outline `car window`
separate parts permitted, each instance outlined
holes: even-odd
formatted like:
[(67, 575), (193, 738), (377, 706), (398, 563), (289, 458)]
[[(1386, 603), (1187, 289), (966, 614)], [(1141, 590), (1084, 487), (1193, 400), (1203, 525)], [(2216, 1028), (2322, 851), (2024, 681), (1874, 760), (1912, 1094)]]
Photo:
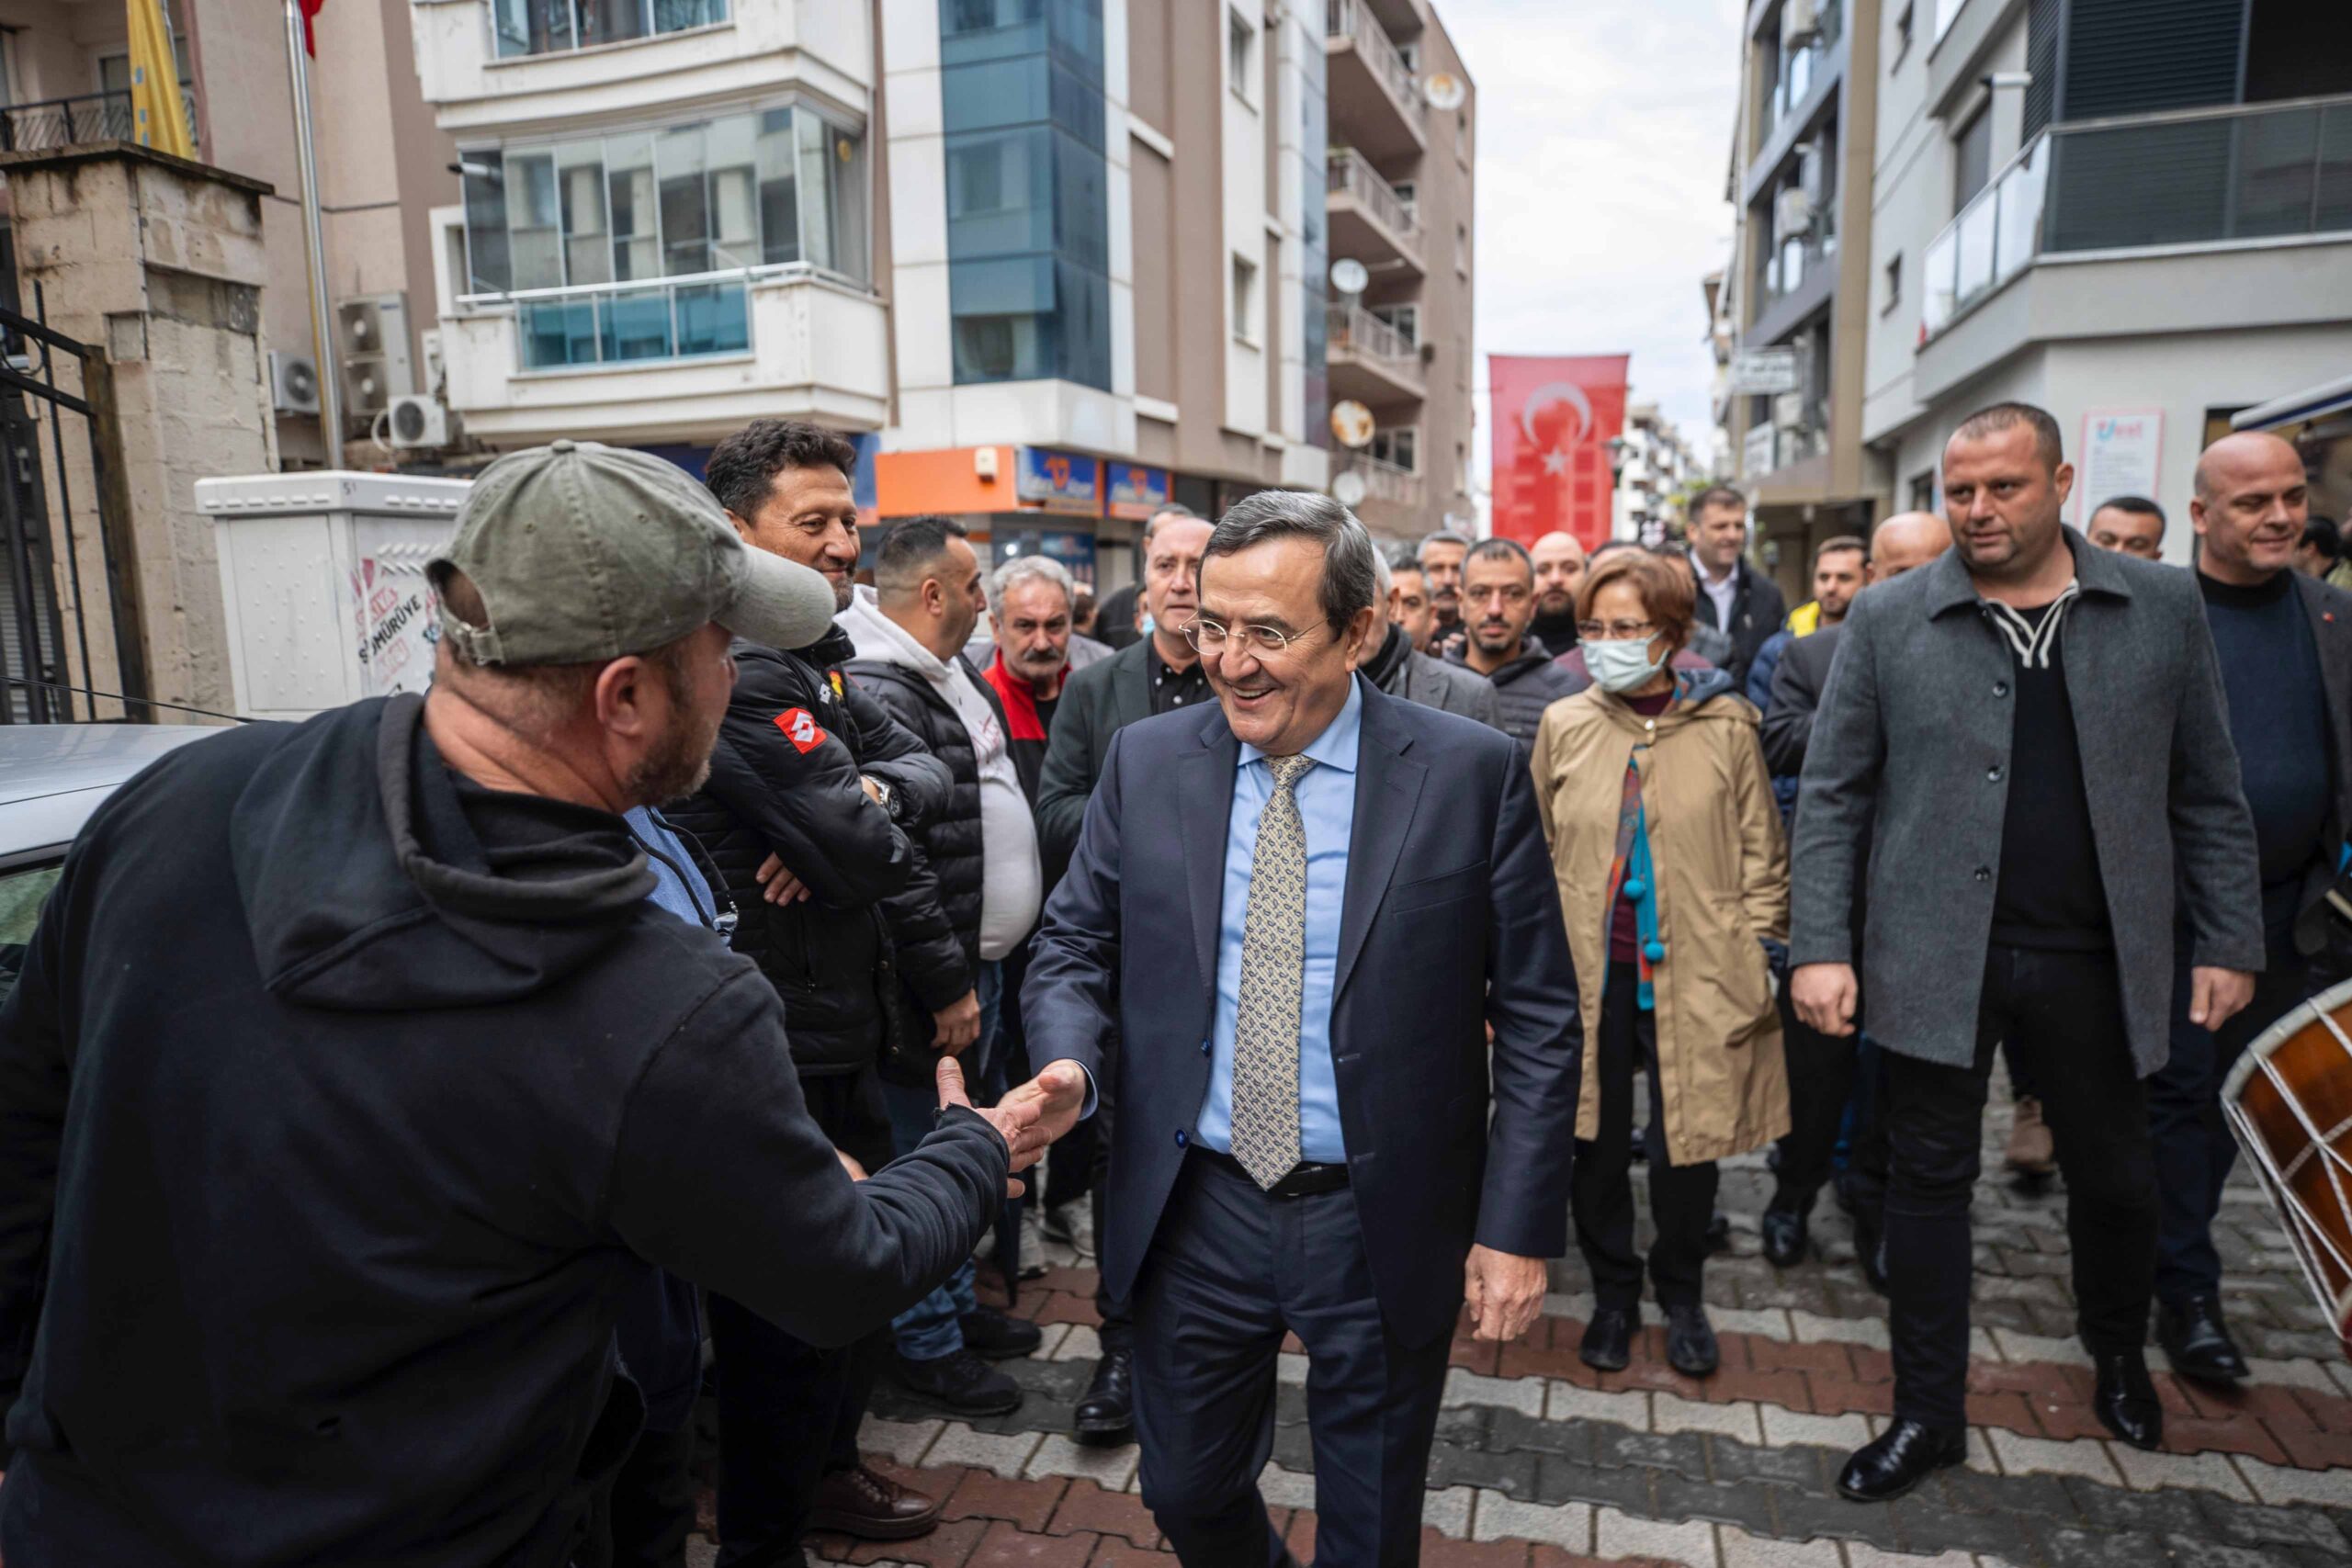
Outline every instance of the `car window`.
[(0, 1002), (4, 1002), (13, 991), (24, 965), (25, 956), (49, 892), (57, 883), (62, 868), (62, 862), (0, 872)]

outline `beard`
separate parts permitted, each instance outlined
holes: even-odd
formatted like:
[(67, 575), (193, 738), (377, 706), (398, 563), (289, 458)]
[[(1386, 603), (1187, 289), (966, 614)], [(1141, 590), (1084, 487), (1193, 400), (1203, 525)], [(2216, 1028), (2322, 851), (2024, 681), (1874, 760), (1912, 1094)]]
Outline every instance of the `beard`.
[(723, 704), (706, 716), (696, 711), (684, 672), (667, 660), (659, 661), (674, 718), (669, 732), (636, 763), (623, 782), (631, 800), (639, 804), (658, 806), (695, 794), (708, 779), (712, 753), (724, 713)]

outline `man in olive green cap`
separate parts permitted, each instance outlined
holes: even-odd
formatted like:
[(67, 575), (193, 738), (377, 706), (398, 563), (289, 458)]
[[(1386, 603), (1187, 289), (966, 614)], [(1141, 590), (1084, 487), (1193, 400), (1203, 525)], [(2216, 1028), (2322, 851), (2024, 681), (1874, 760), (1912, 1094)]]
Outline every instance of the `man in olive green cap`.
[(940, 1128), (908, 1157), (854, 1185), (806, 1113), (775, 987), (715, 934), (655, 907), (652, 873), (619, 813), (693, 785), (732, 682), (728, 630), (788, 642), (822, 630), (832, 597), (818, 575), (746, 549), (701, 488), (659, 459), (580, 442), (506, 457), (484, 472), (434, 574), (443, 633), (431, 692), (366, 700), (296, 726), (250, 725), (175, 751), (115, 794), (69, 853), (0, 1018), (0, 1395), (16, 1454), (0, 1494), (0, 1555), (14, 1568), (93, 1563), (566, 1563), (591, 1490), (628, 1450), (644, 1406), (612, 1354), (616, 1308), (658, 1264), (825, 1344), (849, 1343), (918, 1300), (969, 1253), (1015, 1171), (1078, 1112), (1077, 1081), (1026, 1085), (991, 1111), (969, 1110), (953, 1061), (942, 1064)]

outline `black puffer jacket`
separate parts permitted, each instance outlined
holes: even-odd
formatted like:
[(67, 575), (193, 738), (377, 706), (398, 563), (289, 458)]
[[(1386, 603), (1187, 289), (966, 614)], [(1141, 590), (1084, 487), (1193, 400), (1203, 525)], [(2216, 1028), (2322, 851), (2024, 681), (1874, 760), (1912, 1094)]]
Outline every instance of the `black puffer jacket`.
[[(1520, 652), (1488, 676), (1496, 693), (1500, 717), (1499, 727), (1524, 746), (1531, 746), (1544, 713), (1550, 704), (1580, 689), (1566, 671), (1560, 669), (1541, 641), (1529, 635), (1523, 638)], [(1446, 663), (1468, 669), (1466, 658), (1460, 649), (1451, 649), (1446, 655)]]
[[(704, 791), (664, 810), (671, 822), (696, 836), (718, 870), (741, 918), (732, 945), (761, 966), (784, 1000), (794, 1060), (803, 1076), (854, 1071), (875, 1058), (885, 1018), (877, 981), (895, 934), (899, 971), (927, 1009), (942, 1010), (972, 987), (973, 977), (941, 908), (936, 881), (899, 823), (920, 827), (947, 806), (952, 781), (944, 765), (842, 672), (851, 650), (847, 637), (836, 632), (806, 650), (784, 652), (739, 640), (732, 646), (739, 673)], [(771, 850), (812, 892), (808, 900), (775, 907), (763, 899), (755, 872)], [(860, 774), (888, 782), (897, 795), (888, 812), (865, 796)]]
[[(873, 695), (897, 722), (911, 732), (947, 769), (954, 784), (946, 808), (929, 817), (912, 836), (938, 885), (940, 903), (968, 963), (978, 965), (986, 864), (983, 840), (979, 774), (974, 742), (960, 716), (918, 671), (883, 660), (859, 658), (845, 666), (854, 686)], [(958, 654), (955, 666), (987, 700), (1001, 728), (1007, 721), (998, 695), (968, 660)]]

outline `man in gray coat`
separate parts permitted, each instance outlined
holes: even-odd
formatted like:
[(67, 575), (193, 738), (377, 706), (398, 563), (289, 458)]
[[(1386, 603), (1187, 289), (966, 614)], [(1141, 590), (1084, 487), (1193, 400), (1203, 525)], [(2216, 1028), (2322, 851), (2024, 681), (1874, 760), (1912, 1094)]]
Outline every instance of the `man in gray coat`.
[(1472, 718), (1495, 728), (1501, 728), (1497, 695), (1491, 682), (1479, 674), (1419, 652), (1397, 618), (1394, 579), (1389, 562), (1382, 553), (1374, 551), (1375, 606), (1380, 615), (1383, 639), (1362, 667), (1368, 680), (1387, 694)]
[(1859, 597), (1845, 624), (1806, 756), (1793, 842), (1792, 1003), (1805, 1023), (1834, 1035), (1855, 1026), (1855, 882), (1867, 874), (1868, 930), (1860, 943), (1874, 1037), (1888, 1051), (1884, 1107), (1892, 1162), (1885, 1218), (1895, 1420), (1846, 1465), (1839, 1489), (1856, 1501), (1889, 1500), (1964, 1457), (1971, 1252), (1969, 1215), (1991, 1061), (2005, 1038), (2035, 1069), (2066, 1181), (2078, 1329), (2095, 1365), (2095, 1412), (2121, 1440), (2151, 1450), (2161, 1441), (2161, 1409), (2144, 1361), (2159, 1209), (2143, 1081), (2166, 1060), (2177, 886), (2191, 968), (2191, 1014), (2209, 1030), (2245, 1005), (2264, 955), (2254, 828), (2241, 791), (2212, 640), (2189, 575), (2094, 549), (2060, 522), (2073, 478), (2050, 414), (2001, 403), (1964, 421), (1945, 449), (1943, 477), (1955, 547), (1932, 564)]

